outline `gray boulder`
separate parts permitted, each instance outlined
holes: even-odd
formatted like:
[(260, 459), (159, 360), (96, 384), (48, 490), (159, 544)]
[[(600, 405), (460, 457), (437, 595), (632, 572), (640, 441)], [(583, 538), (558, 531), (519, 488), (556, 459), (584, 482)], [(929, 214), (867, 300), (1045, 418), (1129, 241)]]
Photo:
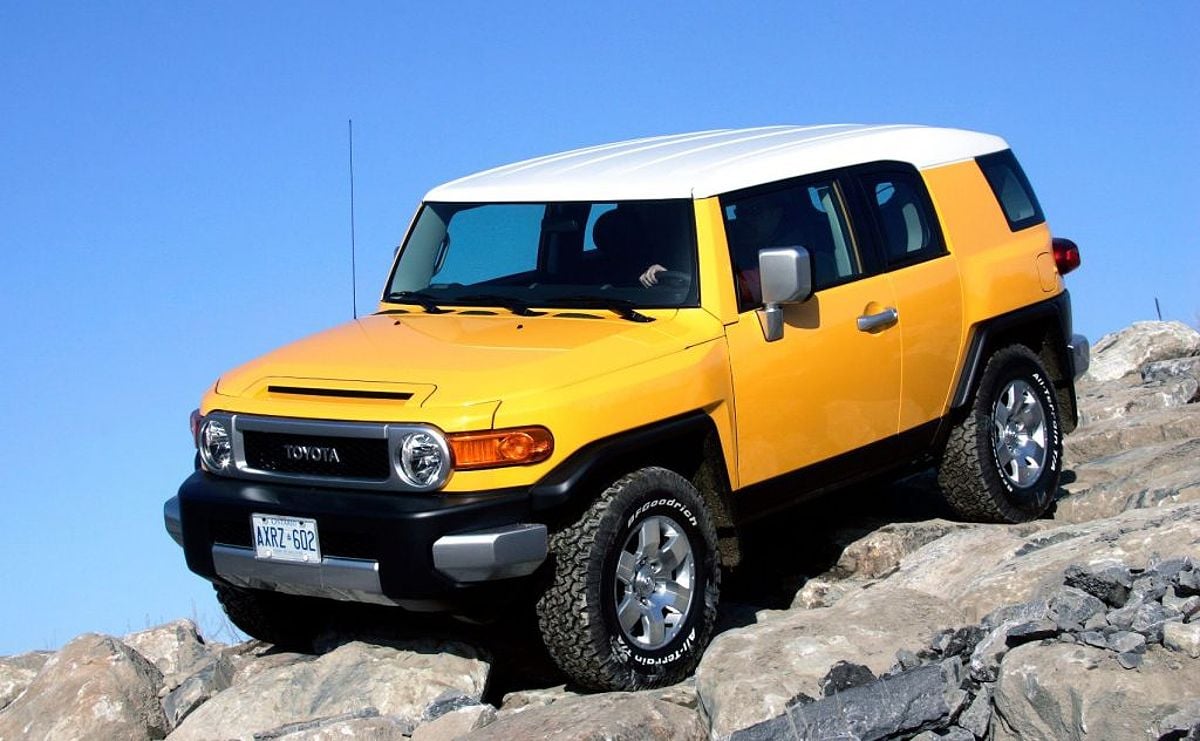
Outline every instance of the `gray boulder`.
[(1194, 659), (1200, 659), (1200, 623), (1194, 623), (1186, 624), (1173, 622), (1163, 625), (1163, 646), (1169, 650), (1179, 652)]
[(495, 721), (497, 716), (495, 708), (487, 704), (473, 704), (453, 710), (417, 727), (411, 735), (413, 741), (453, 741), (473, 731), (484, 727)]
[(1001, 722), (992, 723), (996, 740), (1019, 739), (1026, 741), (1062, 741), (1087, 738), (1104, 739), (1158, 738), (1155, 728), (1161, 720), (1181, 710), (1188, 700), (1188, 689), (1200, 686), (1200, 661), (1181, 660), (1157, 646), (1145, 653), (1140, 668), (1132, 671), (1122, 668), (1108, 650), (1068, 644), (1055, 644), (1048, 646), (1027, 645), (1013, 650), (1005, 659), (995, 693), (995, 712)]
[(412, 722), (406, 720), (380, 716), (376, 709), (368, 708), (363, 710), (312, 720), (286, 724), (277, 728), (254, 734), (254, 741), (340, 741), (344, 739), (365, 739), (369, 741), (401, 741), (409, 738), (413, 730)]
[(1104, 336), (1092, 346), (1090, 367), (1084, 378), (1095, 381), (1112, 381), (1138, 372), (1143, 365), (1151, 362), (1200, 355), (1200, 333), (1181, 322), (1175, 321), (1161, 322), (1148, 321), (1134, 323), (1129, 327)]
[(734, 732), (783, 715), (797, 696), (821, 697), (821, 682), (837, 662), (846, 661), (865, 666), (878, 676), (890, 668), (898, 649), (921, 650), (939, 628), (964, 623), (962, 613), (946, 600), (932, 594), (903, 589), (886, 589), (887, 581), (870, 588), (848, 595), (833, 607), (760, 614), (762, 619), (755, 625), (726, 632), (713, 640), (696, 673), (696, 684), (700, 702), (709, 717), (714, 738), (727, 738)]
[(682, 741), (706, 741), (710, 735), (697, 712), (666, 701), (652, 699), (639, 693), (607, 693), (587, 696), (564, 697), (549, 705), (531, 706), (519, 712), (503, 715), (493, 722), (462, 737), (469, 741), (509, 741), (513, 739), (554, 739), (558, 741), (589, 741), (600, 739), (611, 741), (675, 740)]
[(157, 697), (162, 680), (161, 672), (137, 652), (112, 637), (86, 633), (71, 641), (46, 662), (26, 692), (0, 713), (0, 740), (36, 738), (64, 741), (71, 739), (140, 739), (163, 738), (169, 726)]
[(1194, 356), (1167, 360), (1151, 362), (1144, 365), (1141, 369), (1141, 377), (1144, 383), (1159, 382), (1188, 377), (1200, 381), (1200, 356)]
[(844, 547), (835, 568), (835, 572), (840, 576), (850, 576), (869, 579), (885, 576), (895, 571), (904, 557), (921, 547), (951, 532), (978, 527), (972, 524), (937, 519), (925, 521), (887, 524), (855, 540)]
[(489, 667), (476, 650), (463, 644), (429, 642), (414, 642), (399, 648), (352, 642), (314, 660), (287, 664), (257, 674), (216, 695), (189, 715), (170, 737), (178, 741), (190, 739), (245, 738), (289, 724), (307, 722), (373, 709), (381, 716), (405, 720), (415, 725), (430, 704), (449, 693), (479, 700), (486, 685)]
[(12, 656), (0, 657), (0, 710), (6, 707), (14, 700), (21, 695), (33, 680), (52, 654), (51, 652), (31, 652)]
[(955, 679), (938, 665), (927, 665), (838, 692), (821, 700), (801, 699), (790, 703), (783, 715), (731, 734), (731, 741), (761, 741), (790, 737), (802, 739), (857, 739), (864, 741), (896, 737), (935, 724), (956, 709), (948, 698), (953, 695), (958, 706), (966, 696), (958, 688)]
[(233, 669), (231, 661), (226, 656), (212, 656), (166, 695), (162, 700), (163, 708), (172, 728), (176, 727), (185, 717), (214, 696), (232, 685)]
[(121, 639), (123, 643), (137, 651), (157, 667), (164, 676), (165, 681), (170, 685), (172, 675), (188, 675), (193, 668), (211, 657), (210, 648), (204, 643), (194, 622), (186, 619), (181, 619), (146, 630), (128, 634)]

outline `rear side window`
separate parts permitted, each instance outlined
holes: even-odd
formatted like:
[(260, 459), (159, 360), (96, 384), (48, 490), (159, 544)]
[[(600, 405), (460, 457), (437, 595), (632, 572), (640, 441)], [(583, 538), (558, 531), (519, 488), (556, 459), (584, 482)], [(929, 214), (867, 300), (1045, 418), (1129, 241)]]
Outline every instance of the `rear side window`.
[(1045, 219), (1040, 206), (1026, 176), (1010, 149), (979, 157), (976, 160), (987, 180), (1004, 213), (1011, 230), (1015, 231), (1043, 223)]
[(876, 221), (887, 264), (891, 268), (901, 267), (937, 257), (945, 254), (939, 227), (922, 180), (915, 170), (888, 169), (871, 169), (859, 176), (867, 203)]

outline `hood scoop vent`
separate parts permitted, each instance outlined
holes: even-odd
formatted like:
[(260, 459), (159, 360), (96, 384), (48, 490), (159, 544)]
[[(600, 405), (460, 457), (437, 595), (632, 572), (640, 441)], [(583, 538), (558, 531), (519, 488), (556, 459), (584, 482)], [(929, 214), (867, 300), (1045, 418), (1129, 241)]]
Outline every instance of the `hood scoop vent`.
[(275, 385), (269, 385), (267, 389), (269, 393), (332, 398), (365, 399), (373, 400), (406, 401), (412, 398), (413, 394), (409, 392), (399, 392), (368, 390), (321, 388)]

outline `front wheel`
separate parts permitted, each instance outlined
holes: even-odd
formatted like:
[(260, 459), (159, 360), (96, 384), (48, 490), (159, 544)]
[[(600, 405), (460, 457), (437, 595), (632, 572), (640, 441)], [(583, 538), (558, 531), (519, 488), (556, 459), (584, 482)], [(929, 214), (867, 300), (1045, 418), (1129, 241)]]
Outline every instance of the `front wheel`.
[(672, 471), (654, 467), (637, 470), (610, 485), (574, 524), (553, 534), (550, 544), (555, 566), (554, 578), (537, 603), (539, 622), (548, 651), (562, 670), (581, 686), (602, 690), (636, 690), (678, 683), (693, 671), (712, 635), (719, 596), (720, 570), (715, 527), (700, 494), (690, 482)]
[(1031, 520), (1043, 514), (1054, 500), (1061, 472), (1063, 435), (1056, 396), (1050, 378), (1037, 357), (1026, 346), (1014, 345), (999, 350), (988, 361), (968, 415), (952, 429), (939, 468), (938, 483), (946, 500), (959, 515), (972, 520), (1013, 523)]

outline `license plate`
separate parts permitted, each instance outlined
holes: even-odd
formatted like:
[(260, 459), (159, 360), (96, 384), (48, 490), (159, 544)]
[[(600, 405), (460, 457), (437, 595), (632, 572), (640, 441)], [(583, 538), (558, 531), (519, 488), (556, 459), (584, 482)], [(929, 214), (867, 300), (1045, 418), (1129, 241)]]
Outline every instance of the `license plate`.
[(270, 515), (252, 514), (252, 529), (257, 559), (317, 564), (321, 562), (320, 546), (316, 520), (312, 519)]

